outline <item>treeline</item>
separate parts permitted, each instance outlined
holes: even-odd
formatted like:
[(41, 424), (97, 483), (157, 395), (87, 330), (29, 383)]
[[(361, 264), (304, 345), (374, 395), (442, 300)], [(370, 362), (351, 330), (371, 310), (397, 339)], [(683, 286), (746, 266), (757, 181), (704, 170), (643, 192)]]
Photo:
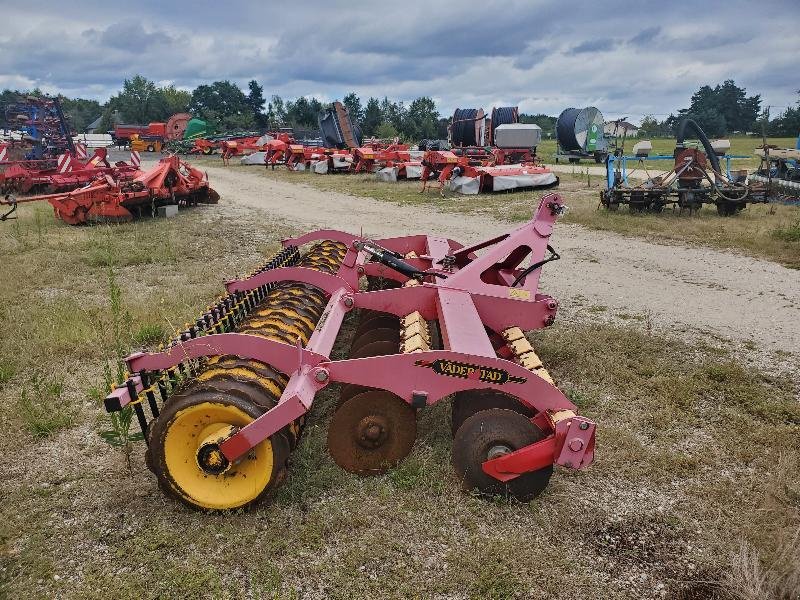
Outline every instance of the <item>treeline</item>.
[[(262, 86), (255, 80), (249, 81), (247, 93), (228, 80), (201, 85), (191, 92), (178, 89), (173, 86), (160, 86), (140, 75), (124, 80), (122, 89), (104, 104), (91, 100), (62, 98), (62, 104), (71, 125), (77, 131), (84, 131), (98, 116), (102, 116), (98, 131), (111, 131), (116, 122), (143, 124), (166, 121), (171, 115), (180, 112), (188, 112), (207, 121), (212, 130), (219, 132), (242, 130), (264, 130), (285, 127), (315, 130), (318, 126), (318, 115), (326, 106), (316, 98), (303, 96), (293, 99), (286, 99), (273, 94), (267, 102)], [(444, 116), (439, 113), (432, 97), (420, 97), (406, 104), (402, 101), (371, 97), (364, 100), (352, 91), (341, 99), (354, 121), (360, 124), (363, 134), (368, 137), (391, 138), (397, 137), (407, 140), (446, 139), (449, 115)], [(522, 114), (521, 121), (538, 123), (548, 135), (553, 135), (556, 117)], [(0, 110), (5, 114), (4, 105), (16, 100), (19, 94), (42, 94), (37, 90), (26, 92), (5, 90), (0, 97)]]
[(779, 137), (794, 137), (800, 134), (800, 103), (794, 107), (789, 107), (777, 115), (769, 113), (767, 108), (762, 110), (760, 95), (748, 96), (745, 88), (737, 86), (733, 80), (727, 80), (713, 87), (707, 85), (700, 88), (692, 95), (689, 107), (680, 110), (661, 121), (650, 115), (646, 115), (642, 120), (640, 128), (640, 137), (674, 136), (680, 122), (685, 118), (690, 118), (698, 123), (707, 135), (716, 137), (725, 135), (751, 133)]
[[(143, 124), (162, 121), (179, 112), (188, 112), (207, 121), (216, 132), (275, 129), (285, 127), (316, 130), (318, 113), (326, 107), (317, 98), (303, 96), (288, 100), (274, 94), (267, 100), (262, 86), (255, 80), (249, 81), (246, 92), (228, 80), (201, 85), (191, 92), (170, 86), (160, 86), (140, 75), (124, 80), (122, 89), (104, 104), (93, 100), (62, 98), (62, 106), (75, 131), (82, 131), (99, 116), (103, 116), (98, 131), (110, 131), (116, 121)], [(728, 80), (713, 87), (704, 85), (692, 95), (689, 106), (661, 121), (650, 115), (642, 119), (639, 136), (673, 136), (678, 123), (685, 117), (693, 118), (711, 136), (766, 131), (769, 136), (796, 136), (800, 131), (800, 103), (776, 115), (762, 111), (760, 95), (748, 96), (745, 89)], [(388, 138), (398, 137), (409, 141), (446, 138), (449, 115), (440, 115), (432, 98), (420, 97), (408, 103), (372, 97), (362, 99), (352, 91), (341, 99), (355, 121), (359, 123), (365, 136)], [(539, 124), (545, 137), (554, 137), (557, 116), (520, 114), (521, 122)], [(5, 114), (5, 107), (21, 94), (42, 95), (38, 89), (28, 92), (5, 90), (0, 94), (0, 118)]]

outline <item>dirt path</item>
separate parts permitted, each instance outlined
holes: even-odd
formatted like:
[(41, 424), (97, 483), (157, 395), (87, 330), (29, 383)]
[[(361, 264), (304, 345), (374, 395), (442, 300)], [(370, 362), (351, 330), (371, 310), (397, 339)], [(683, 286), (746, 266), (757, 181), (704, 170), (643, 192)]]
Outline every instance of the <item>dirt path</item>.
[[(543, 290), (562, 300), (562, 317), (629, 315), (670, 330), (700, 332), (732, 340), (737, 347), (770, 353), (758, 362), (771, 363), (775, 353), (795, 352), (800, 344), (800, 273), (771, 262), (707, 248), (657, 244), (611, 233), (592, 231), (578, 226), (558, 225), (552, 240), (564, 259), (544, 271)], [(208, 169), (210, 179), (222, 198), (218, 209), (234, 216), (238, 212), (260, 211), (268, 219), (283, 222), (298, 229), (329, 228), (357, 231), (363, 228), (364, 234), (389, 236), (428, 232), (471, 243), (507, 230), (509, 225), (494, 219), (428, 210), (423, 212), (385, 202), (330, 192), (265, 178), (261, 172), (212, 167)]]

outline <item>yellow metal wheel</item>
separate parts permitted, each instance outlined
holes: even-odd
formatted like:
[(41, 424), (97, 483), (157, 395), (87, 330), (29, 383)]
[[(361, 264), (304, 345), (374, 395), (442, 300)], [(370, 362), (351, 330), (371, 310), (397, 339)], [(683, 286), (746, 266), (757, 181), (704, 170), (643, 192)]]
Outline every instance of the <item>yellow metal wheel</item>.
[(150, 465), (157, 476), (162, 487), (193, 507), (210, 510), (234, 509), (244, 507), (262, 498), (282, 476), (288, 451), (288, 443), (280, 432), (260, 443), (236, 463), (230, 465), (215, 445), (234, 427), (243, 427), (263, 413), (263, 409), (243, 399), (213, 391), (205, 390), (173, 399), (153, 425), (150, 441)]

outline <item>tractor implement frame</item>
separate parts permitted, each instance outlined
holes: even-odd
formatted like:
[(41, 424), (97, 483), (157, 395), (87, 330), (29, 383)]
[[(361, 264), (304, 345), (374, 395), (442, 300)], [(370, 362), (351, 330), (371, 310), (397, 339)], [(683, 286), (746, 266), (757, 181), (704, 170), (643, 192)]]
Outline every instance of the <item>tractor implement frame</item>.
[[(294, 261), (278, 257), (269, 268), (226, 284), (227, 294), (211, 312), (221, 326), (189, 328), (164, 349), (156, 353), (138, 352), (125, 359), (131, 377), (105, 399), (109, 413), (133, 404), (144, 433), (148, 428), (142, 405), (145, 396), (152, 410), (155, 404), (146, 384), (168, 373), (191, 373), (193, 365), (215, 356), (231, 355), (269, 365), (290, 377), (276, 405), (242, 427), (234, 427), (215, 443), (228, 465), (234, 465), (254, 448), (311, 410), (317, 392), (334, 382), (388, 391), (416, 410), (433, 404), (454, 393), (486, 389), (514, 396), (533, 416), (529, 421), (543, 433), (541, 440), (482, 462), (483, 472), (502, 483), (554, 464), (581, 470), (593, 462), (595, 423), (577, 414), (577, 408), (554, 384), (520, 331), (540, 329), (554, 323), (558, 301), (537, 291), (541, 266), (558, 256), (548, 244), (554, 223), (566, 208), (557, 193), (543, 197), (532, 220), (505, 234), (468, 247), (449, 239), (420, 235), (375, 240), (335, 230), (321, 230), (283, 241), (285, 256), (295, 256), (300, 245), (326, 240), (346, 244), (347, 251), (335, 274), (297, 266)], [(239, 306), (255, 305), (259, 296), (285, 282), (297, 282), (323, 290), (329, 299), (306, 345), (298, 339), (296, 345), (235, 331)], [(395, 354), (335, 360), (329, 356), (347, 315), (356, 308), (398, 316), (402, 322), (438, 321), (443, 346), (438, 349), (408, 339)], [(362, 292), (358, 282), (363, 275), (395, 281), (400, 287)], [(493, 344), (491, 332), (503, 335), (509, 344), (503, 357)]]

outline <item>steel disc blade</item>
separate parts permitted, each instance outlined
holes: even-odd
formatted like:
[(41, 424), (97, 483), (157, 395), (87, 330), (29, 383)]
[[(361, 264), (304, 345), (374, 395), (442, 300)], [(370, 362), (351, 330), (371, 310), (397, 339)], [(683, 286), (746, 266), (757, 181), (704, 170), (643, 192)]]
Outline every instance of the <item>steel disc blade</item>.
[(388, 392), (380, 390), (372, 390), (355, 395), (340, 406), (331, 420), (328, 433), (328, 449), (334, 461), (344, 470), (361, 475), (371, 475), (380, 474), (393, 467), (409, 454), (416, 438), (416, 417), (414, 409), (400, 398)]
[(395, 354), (399, 352), (399, 344), (395, 342), (385, 341), (377, 341), (362, 346), (355, 352), (351, 352), (349, 358), (354, 359)]
[(400, 334), (398, 328), (376, 328), (368, 331), (355, 339), (351, 347), (350, 354), (356, 353), (360, 348), (373, 343), (381, 341), (386, 341), (399, 346), (400, 338)]
[(520, 501), (526, 502), (537, 496), (546, 488), (553, 471), (552, 465), (535, 471), (524, 473), (506, 482), (501, 482), (483, 471), (482, 464), (491, 458), (516, 451), (543, 439), (544, 435), (527, 417), (515, 411), (502, 409), (491, 409), (478, 412), (466, 419), (456, 433), (453, 441), (452, 460), (456, 475), (462, 481), (462, 486), (466, 491), (476, 490), (483, 495), (501, 495), (510, 496)]
[(395, 316), (384, 313), (376, 313), (361, 321), (357, 327), (353, 338), (354, 340), (373, 329), (384, 328), (392, 328), (399, 331), (399, 319)]
[(465, 420), (477, 412), (490, 409), (501, 409), (512, 410), (528, 417), (533, 417), (535, 412), (513, 397), (495, 390), (468, 390), (456, 393), (452, 402), (451, 421), (452, 435), (454, 436)]

